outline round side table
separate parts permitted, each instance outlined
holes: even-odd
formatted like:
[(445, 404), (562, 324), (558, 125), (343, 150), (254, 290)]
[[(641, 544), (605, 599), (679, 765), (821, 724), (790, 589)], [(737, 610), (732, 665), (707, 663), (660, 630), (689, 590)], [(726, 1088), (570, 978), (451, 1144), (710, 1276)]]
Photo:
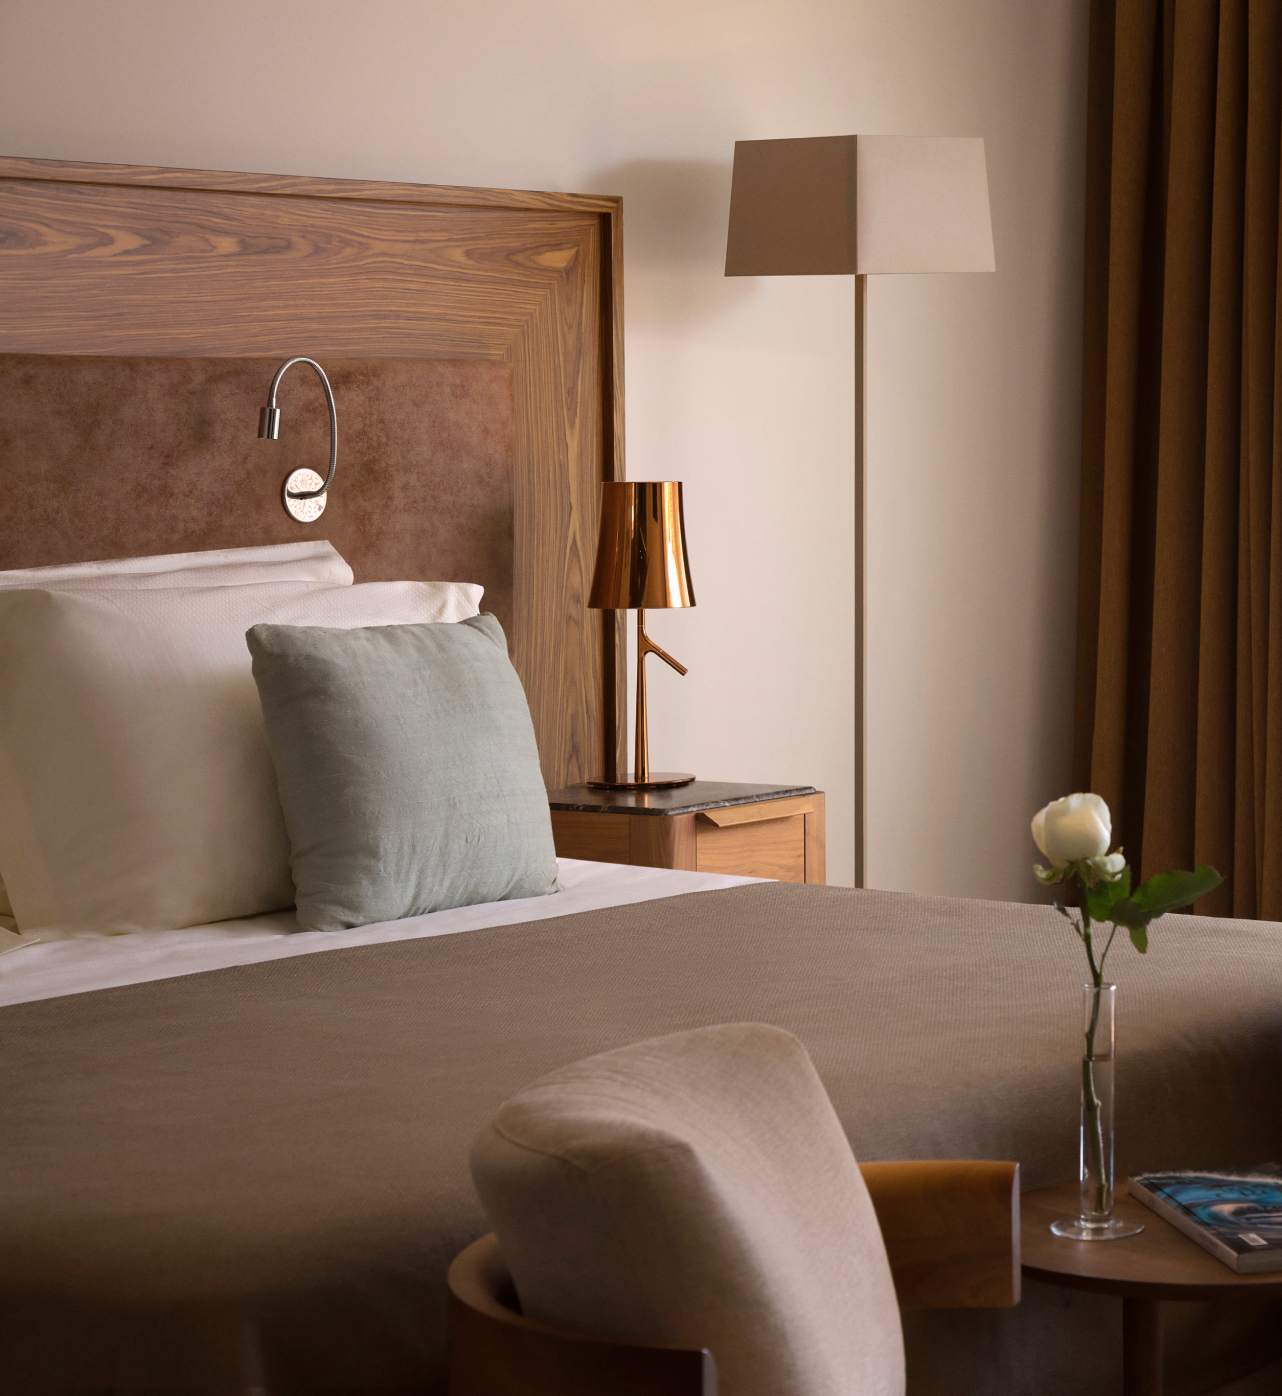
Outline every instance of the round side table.
[(1024, 1272), (1048, 1283), (1119, 1296), (1123, 1305), (1123, 1367), (1125, 1396), (1163, 1396), (1163, 1359), (1160, 1302), (1216, 1299), (1262, 1288), (1282, 1289), (1282, 1272), (1239, 1276), (1148, 1208), (1124, 1194), (1124, 1185), (1119, 1187), (1115, 1210), (1122, 1218), (1143, 1222), (1145, 1230), (1136, 1236), (1110, 1241), (1085, 1242), (1062, 1239), (1049, 1231), (1051, 1221), (1078, 1210), (1078, 1187), (1074, 1184), (1023, 1193), (1021, 1216), (1022, 1265)]

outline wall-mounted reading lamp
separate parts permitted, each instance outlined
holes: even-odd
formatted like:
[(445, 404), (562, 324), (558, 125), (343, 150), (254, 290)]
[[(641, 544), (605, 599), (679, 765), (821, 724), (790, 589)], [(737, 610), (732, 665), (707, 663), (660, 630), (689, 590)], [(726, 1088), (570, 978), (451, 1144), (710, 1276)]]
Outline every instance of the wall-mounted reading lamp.
[(335, 475), (337, 459), (337, 428), (335, 400), (329, 379), (320, 364), (313, 359), (302, 355), (289, 358), (279, 366), (271, 382), (267, 402), (260, 412), (258, 435), (260, 439), (279, 440), (281, 411), (276, 404), (278, 387), (286, 372), (295, 364), (304, 363), (310, 366), (319, 378), (323, 388), (329, 413), (330, 447), (328, 471), (323, 481), (315, 471), (307, 468), (294, 469), (285, 479), (282, 491), (282, 501), (286, 510), (296, 521), (306, 524), (315, 522), (325, 510), (328, 490)]

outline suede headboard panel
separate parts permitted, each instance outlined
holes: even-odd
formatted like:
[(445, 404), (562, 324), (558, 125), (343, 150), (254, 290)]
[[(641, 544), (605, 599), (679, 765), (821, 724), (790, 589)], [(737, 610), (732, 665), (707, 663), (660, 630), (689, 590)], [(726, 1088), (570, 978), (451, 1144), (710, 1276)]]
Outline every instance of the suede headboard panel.
[(305, 366), (290, 371), (277, 393), (283, 421), (279, 442), (257, 440), (257, 416), (277, 361), (260, 359), (122, 358), (0, 354), (0, 456), (5, 486), (0, 495), (0, 566), (8, 568), (78, 560), (327, 537), (352, 564), (358, 580), (414, 578), (481, 582), (487, 589), (484, 604), (509, 629), (513, 618), (513, 405), (511, 365), (494, 360), (329, 360), (323, 364), (334, 388), (340, 431), (339, 467), (324, 516), (314, 528), (300, 528), (280, 506), (281, 484), (290, 470), (304, 464), (324, 474), (328, 457), (328, 418), (319, 382)]
[[(623, 740), (622, 617), (587, 609), (602, 480), (623, 477), (621, 374), (621, 205), (616, 198), (0, 158), (0, 567), (329, 536), (363, 578), (422, 577), (481, 581), (504, 627), (530, 701), (546, 780), (558, 786), (616, 766)], [(324, 468), (326, 417), (316, 378), (300, 367), (283, 382), (281, 441), (256, 440), (257, 413), (275, 365), (300, 352), (319, 359), (335, 381), (340, 433), (339, 468), (326, 514), (310, 528), (291, 522), (278, 500), (282, 479), (296, 465)]]

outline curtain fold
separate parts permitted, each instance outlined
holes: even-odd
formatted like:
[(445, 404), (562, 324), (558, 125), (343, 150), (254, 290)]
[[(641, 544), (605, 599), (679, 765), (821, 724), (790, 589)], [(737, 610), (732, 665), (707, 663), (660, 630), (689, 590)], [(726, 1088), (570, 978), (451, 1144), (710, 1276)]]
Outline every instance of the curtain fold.
[(1143, 872), (1210, 861), (1226, 873), (1227, 883), (1199, 906), (1203, 910), (1282, 919), (1282, 481), (1282, 291), (1278, 185), (1282, 174), (1282, 0), (1092, 0), (1089, 83), (1082, 510), (1076, 733), (1077, 782), (1109, 800), (1119, 837)]

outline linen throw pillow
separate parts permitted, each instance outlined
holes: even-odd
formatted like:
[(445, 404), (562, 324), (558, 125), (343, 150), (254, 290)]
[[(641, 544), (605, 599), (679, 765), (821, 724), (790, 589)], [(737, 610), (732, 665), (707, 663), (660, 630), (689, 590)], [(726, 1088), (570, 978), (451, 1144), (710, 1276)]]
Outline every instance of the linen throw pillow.
[(549, 809), (528, 705), (497, 619), (483, 614), (456, 625), (414, 624), (345, 630), (265, 624), (247, 634), (288, 831), (299, 924), (309, 930), (337, 930), (486, 902), (549, 894), (558, 888)]
[[(350, 566), (327, 540), (307, 540), (287, 544), (251, 546), (107, 560), (0, 571), (0, 589), (138, 589), (236, 585), (265, 582), (308, 582), (327, 585), (351, 585), (354, 579)], [(3, 868), (0, 864), (0, 923), (10, 924), (14, 911), (3, 881)]]
[(75, 933), (175, 928), (282, 909), (293, 902), (289, 848), (244, 635), (261, 620), (341, 626), (459, 619), (475, 613), (479, 586), (393, 582), (324, 588), (300, 582), (166, 590), (0, 591), (0, 861), (20, 931)]

